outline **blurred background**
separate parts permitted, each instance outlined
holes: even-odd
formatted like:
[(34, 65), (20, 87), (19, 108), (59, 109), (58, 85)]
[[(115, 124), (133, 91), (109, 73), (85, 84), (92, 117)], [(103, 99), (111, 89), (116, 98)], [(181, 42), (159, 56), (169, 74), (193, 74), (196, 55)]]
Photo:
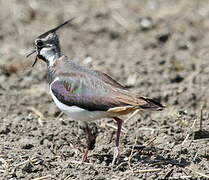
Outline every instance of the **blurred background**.
[[(65, 0), (61, 1), (53, 0), (38, 1), (34, 0), (0, 0), (0, 115), (0, 139), (1, 145), (0, 172), (3, 177), (15, 177), (19, 179), (30, 179), (43, 176), (58, 179), (71, 178), (78, 179), (82, 175), (87, 175), (82, 179), (102, 178), (104, 174), (111, 179), (119, 177), (130, 178), (130, 170), (126, 160), (117, 171), (110, 169), (107, 173), (106, 169), (111, 161), (112, 149), (114, 142), (111, 138), (113, 133), (113, 140), (115, 133), (112, 120), (98, 121), (100, 132), (96, 148), (92, 153), (92, 161), (96, 164), (93, 170), (85, 165), (78, 167), (76, 171), (70, 160), (79, 159), (82, 155), (82, 146), (85, 142), (84, 137), (76, 122), (67, 120), (66, 116), (59, 117), (60, 112), (51, 100), (46, 80), (46, 66), (40, 60), (33, 69), (31, 66), (35, 58), (35, 55), (26, 59), (26, 55), (33, 50), (35, 38), (42, 33), (71, 18), (76, 17), (74, 21), (59, 31), (60, 39), (63, 53), (80, 64), (107, 73), (123, 84), (129, 86), (131, 91), (157, 100), (168, 107), (162, 112), (138, 114), (123, 124), (127, 131), (123, 134), (121, 146), (124, 157), (130, 157), (130, 147), (136, 141), (137, 145), (143, 145), (155, 138), (150, 145), (162, 149), (152, 153), (152, 155), (136, 156), (133, 160), (134, 167), (141, 169), (152, 168), (161, 168), (160, 172), (132, 175), (139, 178), (163, 178), (172, 166), (172, 177), (183, 174), (181, 168), (186, 166), (190, 169), (183, 169), (192, 177), (197, 175), (191, 170), (191, 164), (193, 165), (194, 156), (198, 156), (197, 170), (209, 172), (208, 155), (208, 130), (209, 126), (208, 117), (208, 104), (209, 92), (208, 88), (209, 76), (208, 56), (209, 38), (209, 1), (189, 0), (134, 0), (130, 1), (122, 0)], [(172, 159), (180, 162), (184, 159), (185, 164), (172, 164), (168, 159)], [(152, 164), (152, 159), (158, 159), (162, 166)], [(31, 165), (27, 159), (34, 159), (35, 165)], [(95, 154), (105, 154), (108, 156), (100, 157)], [(186, 151), (182, 154), (182, 145)], [(195, 142), (195, 138), (202, 140)], [(162, 155), (160, 160), (158, 152)]]

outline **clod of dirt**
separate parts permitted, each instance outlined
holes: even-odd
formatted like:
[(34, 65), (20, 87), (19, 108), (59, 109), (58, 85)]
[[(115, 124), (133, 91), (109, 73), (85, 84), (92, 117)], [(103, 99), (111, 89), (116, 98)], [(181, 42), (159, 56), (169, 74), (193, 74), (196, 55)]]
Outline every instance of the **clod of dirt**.
[(22, 170), (28, 173), (31, 173), (33, 170), (33, 165), (32, 167), (31, 163), (27, 163), (23, 168)]
[(31, 140), (27, 138), (23, 138), (19, 140), (20, 145), (21, 143), (21, 148), (24, 149), (28, 149), (26, 150), (33, 148), (34, 146), (32, 141), (31, 143)]
[(22, 149), (30, 149), (34, 147), (34, 145), (30, 144), (26, 144), (22, 146)]
[(5, 134), (6, 135), (11, 131), (9, 127), (7, 125), (5, 128), (4, 126), (1, 130), (0, 128), (0, 134)]
[(179, 50), (187, 50), (189, 47), (189, 42), (181, 40), (177, 41), (177, 46)]
[(170, 37), (170, 33), (168, 32), (164, 33), (163, 33), (157, 36), (157, 39), (159, 43), (166, 43)]
[(143, 18), (139, 18), (140, 28), (142, 31), (146, 31), (151, 29), (151, 27), (152, 29), (154, 25), (153, 20), (151, 17), (141, 17)]
[(209, 131), (203, 130), (197, 130), (199, 131), (195, 131), (193, 134), (194, 136), (194, 140), (198, 139), (202, 139), (209, 138)]
[(183, 77), (178, 74), (179, 75), (177, 75), (173, 78), (171, 79), (171, 83), (179, 83), (183, 81), (185, 79)]

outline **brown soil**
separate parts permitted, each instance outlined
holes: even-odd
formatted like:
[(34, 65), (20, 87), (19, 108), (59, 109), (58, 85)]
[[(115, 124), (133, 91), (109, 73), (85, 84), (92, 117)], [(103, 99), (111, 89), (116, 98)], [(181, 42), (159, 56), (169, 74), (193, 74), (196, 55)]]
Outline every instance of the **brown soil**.
[[(117, 0), (61, 1), (53, 0), (37, 1), (33, 0), (7, 1), (1, 0), (0, 5), (0, 104), (0, 179), (80, 179), (133, 179), (207, 179), (209, 175), (209, 135), (208, 106), (209, 93), (208, 89), (209, 75), (208, 54), (209, 40), (209, 1), (189, 0), (147, 0), (133, 1)], [(116, 123), (109, 119), (98, 121), (99, 133), (96, 146), (89, 156), (90, 163), (84, 164), (77, 164), (81, 159), (85, 145), (85, 137), (77, 122), (69, 119), (64, 115), (59, 117), (60, 112), (51, 99), (46, 81), (46, 65), (41, 61), (32, 69), (33, 57), (26, 59), (25, 55), (33, 49), (33, 41), (40, 34), (74, 16), (78, 17), (72, 25), (68, 25), (59, 32), (63, 51), (68, 57), (81, 64), (107, 73), (122, 83), (131, 87), (129, 90), (155, 99), (166, 105), (166, 109), (161, 112), (148, 112), (140, 113), (124, 123), (124, 132), (121, 139), (121, 159), (114, 167), (110, 166), (113, 153), (115, 130), (112, 126)], [(83, 60), (90, 56), (92, 60)], [(123, 117), (124, 121), (129, 117)]]

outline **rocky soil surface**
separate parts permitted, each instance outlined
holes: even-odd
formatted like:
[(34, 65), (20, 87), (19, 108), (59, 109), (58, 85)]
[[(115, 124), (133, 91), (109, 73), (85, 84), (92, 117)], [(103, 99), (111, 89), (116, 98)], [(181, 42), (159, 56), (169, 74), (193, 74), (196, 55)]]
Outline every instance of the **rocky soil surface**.
[[(0, 137), (0, 179), (20, 180), (39, 179), (79, 179), (115, 180), (128, 179), (132, 180), (143, 179), (209, 179), (209, 116), (208, 112), (209, 86), (209, 1), (189, 0), (134, 0), (130, 1), (122, 0), (91, 0), (87, 1), (77, 0), (65, 1), (47, 0), (43, 1), (29, 0), (10, 0), (6, 1), (0, 0)], [(131, 91), (157, 100), (167, 106), (163, 112), (149, 112), (137, 113), (134, 117), (124, 116), (124, 127), (121, 139), (121, 157), (115, 166), (111, 166), (116, 129), (114, 120), (104, 119), (96, 122), (99, 130), (96, 146), (89, 156), (89, 163), (79, 164), (85, 147), (85, 137), (77, 122), (60, 113), (58, 109), (52, 101), (46, 80), (46, 65), (40, 60), (35, 67), (31, 67), (35, 56), (26, 59), (26, 55), (34, 48), (34, 39), (42, 33), (74, 16), (77, 17), (72, 24), (68, 25), (59, 32), (63, 53), (73, 60), (85, 66), (107, 73), (123, 84), (129, 86)]]

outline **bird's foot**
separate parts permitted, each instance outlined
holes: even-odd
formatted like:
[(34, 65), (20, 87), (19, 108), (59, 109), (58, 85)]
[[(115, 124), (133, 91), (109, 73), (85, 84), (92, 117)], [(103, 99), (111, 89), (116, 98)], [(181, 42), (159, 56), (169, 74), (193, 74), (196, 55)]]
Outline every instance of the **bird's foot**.
[(82, 159), (82, 163), (87, 162), (88, 162), (88, 154), (89, 150), (87, 149), (86, 149), (83, 155)]
[(119, 147), (115, 147), (114, 150), (113, 158), (112, 165), (112, 166), (116, 163), (118, 156), (119, 158), (119, 152), (120, 154), (119, 149)]

